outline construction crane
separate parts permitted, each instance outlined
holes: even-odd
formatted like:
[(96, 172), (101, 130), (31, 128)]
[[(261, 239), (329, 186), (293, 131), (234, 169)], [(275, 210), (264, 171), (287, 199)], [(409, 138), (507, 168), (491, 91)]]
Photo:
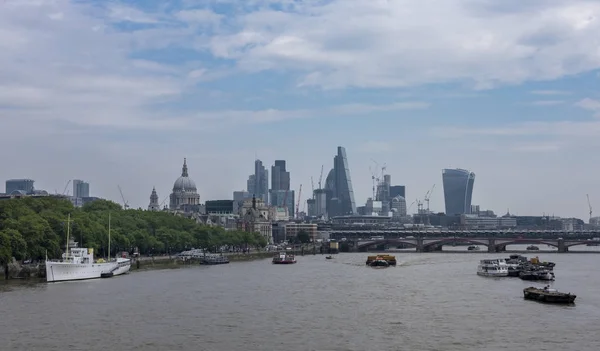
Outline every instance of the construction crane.
[(69, 195), (65, 193), (67, 193), (67, 189), (71, 182), (71, 180), (69, 180), (66, 185), (62, 193), (62, 195)]
[(129, 207), (128, 203), (125, 199), (122, 191), (120, 185), (118, 185), (118, 187), (120, 194), (121, 195), (124, 206), (123, 207), (124, 209), (128, 209)]
[(430, 190), (426, 193), (424, 200), (427, 204), (427, 213), (430, 213), (430, 198), (434, 189), (436, 184), (434, 184)]
[(322, 181), (324, 165), (322, 165), (319, 179), (318, 183), (318, 187), (319, 189), (323, 189), (322, 186)]
[(586, 194), (589, 210), (589, 222), (587, 223), (591, 224), (592, 214), (592, 208), (589, 198), (589, 194)]
[(297, 218), (299, 218), (299, 209), (301, 198), (302, 184), (300, 184), (298, 197), (296, 205), (296, 209), (295, 216)]
[[(373, 185), (372, 190), (373, 194), (371, 199), (376, 200), (376, 187), (380, 180), (380, 179), (377, 173), (370, 167), (369, 166), (370, 173), (371, 171), (371, 176)], [(379, 166), (378, 162), (372, 159), (370, 160), (375, 163), (376, 167), (375, 169), (378, 171), (379, 170)]]
[(163, 205), (169, 197), (169, 195), (167, 195), (159, 205), (159, 208), (163, 206)]

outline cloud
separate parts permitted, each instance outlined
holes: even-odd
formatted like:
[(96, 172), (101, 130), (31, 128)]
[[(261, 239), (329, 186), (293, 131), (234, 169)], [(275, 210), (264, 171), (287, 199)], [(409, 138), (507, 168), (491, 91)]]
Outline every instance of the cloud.
[(600, 3), (582, 0), (539, 2), (527, 7), (511, 1), (499, 9), (495, 2), (475, 2), (467, 0), (450, 0), (441, 2), (436, 0), (411, 1), (333, 0), (325, 2), (316, 1), (291, 3), (285, 11), (275, 11), (264, 8), (237, 17), (235, 23), (240, 27), (213, 38), (209, 47), (212, 53), (218, 57), (237, 60), (239, 67), (250, 72), (278, 69), (297, 72), (304, 75), (300, 80), (301, 86), (319, 86), (328, 88), (359, 87), (397, 87), (446, 82), (465, 82), (480, 88), (485, 88), (534, 80), (549, 80), (600, 68), (600, 57), (596, 53), (600, 40), (596, 34), (600, 29)]
[(600, 113), (600, 100), (595, 100), (590, 98), (586, 98), (581, 100), (575, 104), (576, 106), (586, 110), (589, 110), (595, 112)]

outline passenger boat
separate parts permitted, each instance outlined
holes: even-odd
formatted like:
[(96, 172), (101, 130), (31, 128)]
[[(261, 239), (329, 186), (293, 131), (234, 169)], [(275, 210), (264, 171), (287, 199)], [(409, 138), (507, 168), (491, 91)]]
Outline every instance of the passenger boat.
[(275, 254), (275, 255), (272, 260), (273, 265), (274, 264), (295, 264), (296, 262), (294, 255), (286, 252), (282, 252)]
[(479, 251), (480, 249), (480, 247), (475, 245), (470, 245), (469, 247), (468, 245), (468, 250), (471, 251)]
[(531, 251), (538, 251), (539, 249), (540, 248), (534, 245), (531, 245), (527, 247), (526, 250)]
[[(78, 248), (77, 243), (69, 239), (70, 231), (70, 214), (67, 223), (67, 244), (61, 260), (49, 260), (46, 258), (45, 266), (46, 272), (46, 281), (51, 282), (106, 278), (127, 273), (130, 269), (131, 263), (131, 259), (124, 257), (120, 257), (111, 259), (107, 262), (103, 260), (94, 261), (94, 257), (93, 248)], [(109, 218), (109, 239), (108, 244), (110, 253), (110, 215)], [(74, 247), (69, 249), (70, 245)]]
[(370, 267), (381, 268), (385, 268), (390, 266), (390, 265), (387, 260), (382, 257), (378, 256), (368, 264)]
[(525, 299), (534, 300), (542, 302), (553, 303), (566, 303), (568, 304), (573, 303), (576, 298), (576, 294), (558, 292), (556, 289), (551, 289), (548, 285), (543, 288), (530, 287), (523, 289), (524, 297)]
[(485, 259), (481, 260), (477, 270), (477, 274), (481, 276), (492, 277), (504, 277), (508, 276), (508, 267), (504, 259)]
[(395, 256), (386, 254), (381, 254), (383, 255), (372, 256), (368, 256), (366, 263), (366, 265), (370, 265), (371, 262), (379, 258), (385, 260), (389, 265), (394, 266), (398, 263), (397, 262)]
[(326, 256), (326, 259), (331, 259), (334, 257), (330, 256)]
[(214, 254), (205, 254), (200, 260), (200, 264), (207, 265), (211, 265), (226, 264), (230, 263), (229, 259), (227, 256)]

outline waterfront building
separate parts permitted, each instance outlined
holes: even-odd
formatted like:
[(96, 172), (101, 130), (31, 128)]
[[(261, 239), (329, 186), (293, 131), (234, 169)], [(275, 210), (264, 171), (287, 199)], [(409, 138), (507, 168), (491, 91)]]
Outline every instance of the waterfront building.
[(181, 176), (175, 181), (170, 198), (170, 210), (174, 211), (189, 212), (201, 212), (200, 199), (200, 195), (198, 194), (195, 182), (189, 177), (186, 159), (184, 159)]
[(460, 217), (460, 223), (462, 228), (467, 229), (506, 229), (513, 228), (517, 227), (517, 219), (514, 217), (483, 217), (475, 215), (469, 214), (462, 214)]
[(89, 192), (89, 183), (86, 182), (78, 179), (76, 179), (72, 181), (73, 185), (73, 197), (79, 198), (90, 197)]
[(150, 197), (150, 202), (148, 207), (148, 211), (160, 211), (159, 197), (158, 196), (155, 188), (154, 186)]
[(462, 169), (444, 169), (442, 175), (444, 193), (445, 207), (445, 211), (447, 215), (471, 214), (471, 204), (473, 188), (475, 177), (475, 173)]
[(318, 238), (317, 224), (309, 223), (285, 223), (285, 236), (288, 241), (296, 237), (302, 231), (306, 232), (313, 242)]
[(5, 182), (5, 194), (8, 195), (12, 194), (14, 192), (18, 191), (22, 194), (30, 194), (34, 192), (34, 180), (30, 179), (10, 179)]

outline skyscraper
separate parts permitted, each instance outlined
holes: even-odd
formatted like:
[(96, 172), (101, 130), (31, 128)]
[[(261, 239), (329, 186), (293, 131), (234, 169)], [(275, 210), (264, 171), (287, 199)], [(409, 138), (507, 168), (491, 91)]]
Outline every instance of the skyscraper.
[(262, 199), (266, 203), (268, 203), (268, 172), (263, 165), (262, 161), (257, 159), (255, 162), (255, 167), (254, 174), (250, 175), (247, 184), (247, 188), (248, 192), (258, 198)]
[(76, 179), (72, 181), (73, 185), (73, 197), (78, 198), (82, 198), (89, 197), (89, 183), (85, 182), (81, 180)]
[(444, 192), (445, 208), (446, 215), (469, 214), (471, 211), (471, 204), (473, 188), (474, 184), (475, 174), (463, 169), (444, 169), (442, 176)]
[(290, 173), (286, 169), (286, 160), (276, 160), (271, 168), (271, 190), (290, 190)]
[[(337, 201), (337, 205), (332, 207), (336, 210), (336, 215), (349, 215), (356, 214), (356, 207), (354, 197), (353, 188), (351, 180), (349, 167), (345, 148), (339, 146), (337, 150), (337, 154), (334, 158), (333, 180), (335, 189), (333, 196)], [(327, 182), (331, 182), (329, 175), (328, 176)]]

